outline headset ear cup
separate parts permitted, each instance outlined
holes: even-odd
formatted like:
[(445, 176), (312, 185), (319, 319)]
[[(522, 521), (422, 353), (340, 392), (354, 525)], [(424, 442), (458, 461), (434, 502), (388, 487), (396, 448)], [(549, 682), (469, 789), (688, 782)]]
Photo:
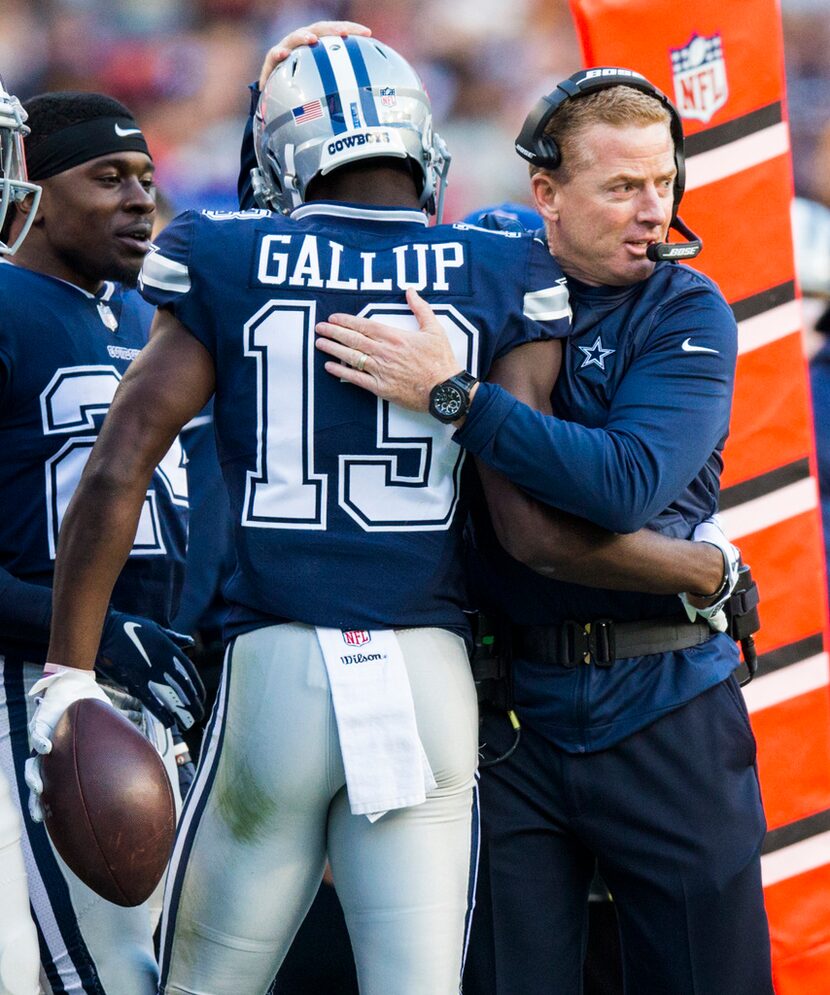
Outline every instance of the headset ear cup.
[(551, 169), (556, 169), (559, 165), (561, 161), (561, 157), (559, 147), (553, 138), (549, 136), (541, 136), (537, 143), (538, 152), (540, 157), (538, 164), (544, 168)]

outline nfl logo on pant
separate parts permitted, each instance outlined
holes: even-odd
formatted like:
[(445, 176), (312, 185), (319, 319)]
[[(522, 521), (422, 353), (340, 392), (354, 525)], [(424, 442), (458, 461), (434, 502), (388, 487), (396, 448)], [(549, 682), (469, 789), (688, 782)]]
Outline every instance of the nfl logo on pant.
[(348, 646), (360, 646), (369, 642), (371, 638), (369, 631), (365, 630), (351, 630), (349, 631), (341, 630), (344, 641)]

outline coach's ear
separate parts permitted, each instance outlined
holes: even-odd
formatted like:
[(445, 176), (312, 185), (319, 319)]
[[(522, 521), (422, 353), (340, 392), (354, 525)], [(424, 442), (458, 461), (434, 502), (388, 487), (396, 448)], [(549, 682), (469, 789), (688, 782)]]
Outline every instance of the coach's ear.
[(546, 170), (541, 170), (530, 177), (531, 189), (536, 209), (545, 222), (555, 222), (559, 220), (559, 184), (550, 172)]

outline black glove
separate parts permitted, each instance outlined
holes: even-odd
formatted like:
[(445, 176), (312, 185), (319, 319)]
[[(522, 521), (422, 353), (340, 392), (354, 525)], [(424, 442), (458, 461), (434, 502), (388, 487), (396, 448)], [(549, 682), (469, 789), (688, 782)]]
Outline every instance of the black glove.
[(190, 637), (162, 627), (147, 618), (123, 613), (110, 609), (105, 620), (95, 669), (98, 675), (119, 685), (143, 703), (151, 713), (169, 728), (176, 722), (182, 729), (188, 729), (204, 716), (205, 691), (197, 670), (182, 649), (194, 645)]

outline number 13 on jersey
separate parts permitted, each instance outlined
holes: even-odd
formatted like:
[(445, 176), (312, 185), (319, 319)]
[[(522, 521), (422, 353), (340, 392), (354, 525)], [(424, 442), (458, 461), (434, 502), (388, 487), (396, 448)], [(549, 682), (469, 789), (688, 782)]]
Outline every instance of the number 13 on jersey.
[[(329, 486), (337, 487), (337, 503), (365, 531), (448, 530), (458, 502), (463, 450), (451, 441), (453, 429), (436, 421), (429, 414), (409, 411), (377, 399), (375, 452), (340, 454), (336, 481), (315, 470), (314, 447), (314, 330), (317, 319), (315, 302), (271, 300), (244, 325), (245, 355), (257, 363), (257, 469), (248, 472), (242, 524), (249, 527), (326, 530)], [(437, 305), (433, 309), (447, 334), (460, 367), (477, 373), (479, 331), (451, 305)], [(359, 313), (414, 334), (419, 334), (418, 323), (406, 305), (369, 304)], [(406, 452), (416, 454), (417, 472), (404, 475), (399, 468), (399, 457)]]

